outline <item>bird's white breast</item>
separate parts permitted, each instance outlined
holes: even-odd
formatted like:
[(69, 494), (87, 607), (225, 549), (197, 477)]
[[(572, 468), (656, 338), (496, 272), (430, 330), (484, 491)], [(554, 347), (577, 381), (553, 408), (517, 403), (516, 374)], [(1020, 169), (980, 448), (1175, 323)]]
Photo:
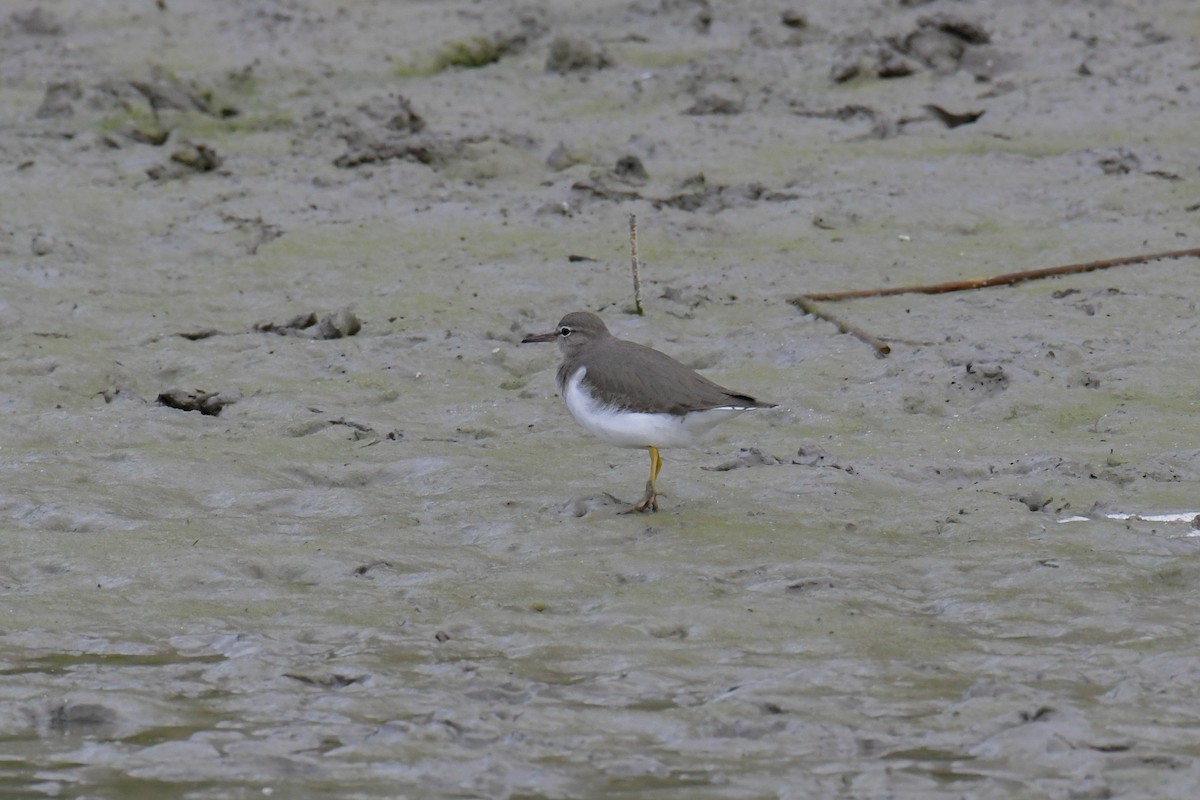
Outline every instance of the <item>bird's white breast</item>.
[(588, 432), (604, 440), (622, 447), (641, 448), (652, 446), (663, 448), (692, 446), (718, 424), (742, 413), (746, 408), (725, 407), (692, 412), (685, 415), (659, 413), (620, 411), (614, 407), (600, 402), (588, 392), (583, 380), (587, 367), (579, 367), (563, 386), (563, 398), (570, 413)]

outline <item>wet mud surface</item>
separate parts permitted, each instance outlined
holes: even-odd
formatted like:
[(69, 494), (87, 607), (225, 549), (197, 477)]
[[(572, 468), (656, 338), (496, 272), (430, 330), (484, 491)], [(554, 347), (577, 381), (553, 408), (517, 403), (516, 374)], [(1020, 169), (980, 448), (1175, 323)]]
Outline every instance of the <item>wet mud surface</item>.
[[(4, 183), (0, 254), (0, 538), (0, 793), (13, 797), (775, 797), (1189, 797), (1200, 782), (1200, 647), (1195, 638), (1200, 457), (1196, 259), (1165, 260), (997, 289), (840, 302), (835, 313), (888, 343), (887, 357), (786, 302), (796, 294), (938, 282), (1198, 245), (1200, 10), (1192, 3), (1009, 2), (719, 3), (655, 0), (579, 3), (68, 2), (6, 6), (0, 19), (0, 150)], [(658, 514), (624, 515), (644, 484), (647, 457), (587, 438), (555, 396), (556, 351), (518, 343), (575, 308), (599, 312), (617, 335), (655, 346), (727, 385), (780, 405), (726, 424), (700, 449), (664, 451)], [(646, 316), (630, 315), (628, 214), (637, 213)]]

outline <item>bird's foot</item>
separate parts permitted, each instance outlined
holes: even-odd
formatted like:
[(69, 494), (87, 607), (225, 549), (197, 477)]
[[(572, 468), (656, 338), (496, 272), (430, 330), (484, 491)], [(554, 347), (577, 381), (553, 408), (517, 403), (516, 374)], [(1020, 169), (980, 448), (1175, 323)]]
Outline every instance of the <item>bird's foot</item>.
[(646, 488), (646, 493), (644, 498), (630, 509), (630, 513), (636, 512), (641, 513), (647, 511), (651, 511), (658, 512), (658, 507), (657, 498), (659, 495), (655, 490), (653, 483), (648, 482)]

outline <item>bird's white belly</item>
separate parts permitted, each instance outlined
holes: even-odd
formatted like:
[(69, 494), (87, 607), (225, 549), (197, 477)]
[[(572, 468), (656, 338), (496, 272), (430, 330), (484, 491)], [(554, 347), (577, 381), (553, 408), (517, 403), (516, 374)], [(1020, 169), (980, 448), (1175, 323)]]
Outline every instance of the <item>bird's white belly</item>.
[(564, 401), (571, 414), (587, 431), (599, 438), (622, 447), (643, 448), (651, 446), (663, 448), (692, 446), (718, 424), (748, 410), (743, 408), (727, 407), (691, 412), (685, 415), (658, 413), (621, 411), (597, 401), (582, 384), (587, 367), (580, 367), (569, 379), (563, 389)]

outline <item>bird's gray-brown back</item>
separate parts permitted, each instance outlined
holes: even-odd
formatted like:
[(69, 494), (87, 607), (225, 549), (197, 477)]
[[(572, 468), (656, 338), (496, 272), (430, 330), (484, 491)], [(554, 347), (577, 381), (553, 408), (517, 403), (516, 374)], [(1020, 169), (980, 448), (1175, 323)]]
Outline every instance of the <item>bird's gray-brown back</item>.
[(724, 407), (755, 408), (772, 408), (774, 404), (760, 402), (748, 395), (727, 389), (706, 378), (673, 358), (652, 348), (608, 335), (594, 335), (584, 346), (573, 352), (567, 352), (557, 374), (560, 389), (564, 388), (579, 367), (590, 365), (583, 382), (597, 401), (621, 410), (682, 415), (688, 412)]

